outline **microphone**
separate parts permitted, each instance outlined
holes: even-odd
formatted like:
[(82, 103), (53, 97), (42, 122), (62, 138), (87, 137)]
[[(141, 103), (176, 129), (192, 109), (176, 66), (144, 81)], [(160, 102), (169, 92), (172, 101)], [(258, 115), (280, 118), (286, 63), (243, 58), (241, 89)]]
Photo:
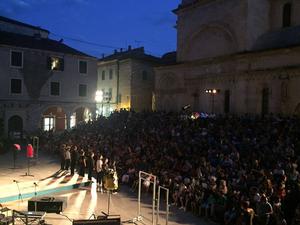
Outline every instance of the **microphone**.
[(38, 186), (38, 184), (36, 182), (32, 183), (36, 186)]
[(18, 183), (20, 182), (16, 180), (12, 180), (14, 181), (13, 182)]

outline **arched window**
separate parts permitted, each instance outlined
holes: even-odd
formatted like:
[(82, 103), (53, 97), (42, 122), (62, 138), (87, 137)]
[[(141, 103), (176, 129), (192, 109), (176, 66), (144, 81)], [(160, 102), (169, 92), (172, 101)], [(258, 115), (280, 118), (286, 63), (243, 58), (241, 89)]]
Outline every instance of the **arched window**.
[(10, 117), (8, 121), (8, 132), (10, 137), (15, 138), (22, 138), (23, 126), (23, 119), (19, 116), (15, 115), (11, 117)]
[(285, 101), (287, 99), (288, 95), (288, 86), (286, 82), (282, 82), (281, 85), (281, 97), (282, 101)]
[(292, 4), (290, 3), (286, 3), (285, 5), (284, 3), (283, 10), (282, 25), (283, 27), (287, 27), (291, 26), (291, 20)]

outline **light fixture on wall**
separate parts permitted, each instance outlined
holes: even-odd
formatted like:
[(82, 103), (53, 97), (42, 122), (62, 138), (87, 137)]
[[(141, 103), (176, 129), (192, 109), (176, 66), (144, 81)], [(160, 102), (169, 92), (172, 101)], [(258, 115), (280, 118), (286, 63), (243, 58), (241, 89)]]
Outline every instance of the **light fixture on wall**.
[(210, 95), (211, 97), (211, 111), (212, 115), (214, 113), (214, 109), (215, 99), (214, 99), (217, 94), (220, 93), (220, 89), (216, 89), (215, 88), (211, 89), (207, 89), (206, 88), (205, 93)]

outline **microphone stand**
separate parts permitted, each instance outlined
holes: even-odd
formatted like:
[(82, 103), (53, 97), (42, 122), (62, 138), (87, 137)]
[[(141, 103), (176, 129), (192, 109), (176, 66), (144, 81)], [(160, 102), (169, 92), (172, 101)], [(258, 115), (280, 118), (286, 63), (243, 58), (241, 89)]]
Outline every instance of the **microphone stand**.
[(18, 196), (19, 207), (20, 205), (20, 200), (21, 200), (23, 204), (23, 199), (20, 189), (18, 182), (19, 183), (18, 181), (14, 180), (15, 184), (16, 183), (18, 190), (19, 193)]
[(35, 204), (34, 202), (35, 206), (35, 213), (37, 210), (37, 194), (36, 187), (37, 189), (37, 185), (34, 181), (34, 185), (35, 193), (34, 191), (35, 199)]

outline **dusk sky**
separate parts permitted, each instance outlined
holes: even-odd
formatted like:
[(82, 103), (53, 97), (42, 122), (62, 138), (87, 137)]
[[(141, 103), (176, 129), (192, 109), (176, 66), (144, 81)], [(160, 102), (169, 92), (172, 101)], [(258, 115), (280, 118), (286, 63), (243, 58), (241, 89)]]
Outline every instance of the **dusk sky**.
[[(7, 17), (47, 29), (51, 32), (50, 38), (58, 40), (63, 38), (65, 43), (86, 53), (99, 57), (103, 54), (111, 54), (115, 48), (127, 48), (128, 44), (134, 47), (139, 47), (144, 46), (147, 53), (153, 55), (160, 56), (167, 52), (176, 50), (176, 29), (174, 28), (176, 21), (176, 17), (172, 12), (178, 5), (182, 1), (178, 0), (0, 0), (0, 15)], [(92, 45), (82, 43), (86, 42), (95, 43)], [(70, 39), (82, 40), (83, 42), (75, 41)]]

